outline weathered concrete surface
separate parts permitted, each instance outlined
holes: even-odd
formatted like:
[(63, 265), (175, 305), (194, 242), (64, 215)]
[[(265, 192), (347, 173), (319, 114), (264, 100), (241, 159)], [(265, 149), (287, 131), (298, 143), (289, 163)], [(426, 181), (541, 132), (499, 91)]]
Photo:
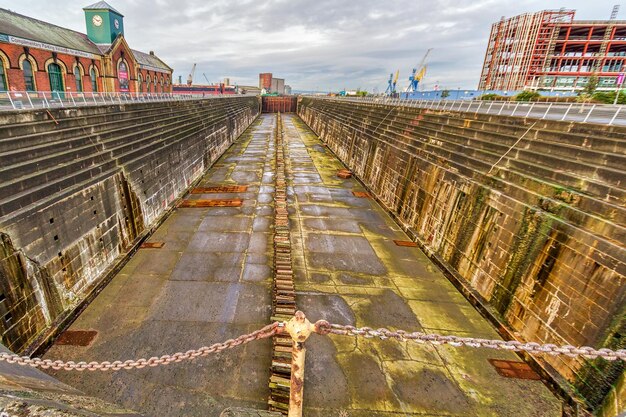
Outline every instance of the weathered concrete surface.
[(220, 417), (279, 417), (283, 415), (277, 412), (273, 412), (260, 410), (250, 409), (235, 407), (231, 408), (229, 407), (220, 414)]
[(90, 107), (2, 114), (0, 118), (0, 280), (0, 332), (2, 342), (13, 351), (28, 352), (45, 342), (99, 286), (111, 271), (164, 216), (183, 192), (209, 167), (254, 119), (259, 110), (258, 100), (252, 96), (211, 100)]
[[(407, 236), (372, 199), (354, 197), (352, 191), (364, 191), (356, 180), (341, 180), (335, 175), (343, 166), (298, 117), (285, 115), (285, 138), (289, 144), (290, 178), (294, 255), (298, 306), (310, 320), (325, 319), (335, 323), (491, 338), (498, 338), (497, 332), (465, 299), (418, 248), (396, 246), (392, 240), (408, 240)], [(388, 416), (392, 415), (467, 416), (561, 416), (561, 404), (540, 381), (503, 378), (498, 375), (488, 358), (519, 360), (514, 354), (500, 351), (425, 345), (333, 336), (329, 338), (314, 336), (307, 341), (305, 404), (305, 416)]]
[[(87, 396), (74, 388), (64, 384), (40, 371), (32, 368), (9, 363), (2, 361), (0, 365), (0, 411), (3, 416), (58, 417), (98, 416), (109, 417), (139, 417), (139, 415), (129, 410), (125, 410), (101, 400)], [(6, 348), (0, 345), (0, 352), (10, 352)]]
[[(626, 228), (626, 132), (623, 128), (446, 111), (433, 111), (409, 107), (353, 103), (303, 98), (298, 112), (333, 151), (349, 166), (431, 257), (448, 269), (466, 293), (483, 304), (493, 317), (508, 325), (507, 330), (518, 339), (547, 343), (581, 345), (618, 349), (626, 347)], [(571, 395), (579, 397), (590, 410), (598, 407), (624, 370), (624, 363), (544, 356), (537, 359)]]
[[(244, 185), (249, 187), (244, 193), (193, 194), (186, 197), (193, 199), (243, 199), (242, 207), (178, 208), (149, 238), (150, 242), (166, 242), (162, 249), (140, 249), (87, 309), (78, 318), (69, 330), (90, 329), (98, 331), (98, 336), (89, 347), (54, 345), (45, 357), (86, 361), (159, 356), (212, 344), (255, 330), (269, 323), (270, 317), (271, 272), (269, 254), (273, 173), (273, 143), (270, 138), (274, 123), (272, 116), (259, 120), (233, 145), (202, 179), (198, 186)], [(269, 368), (271, 359), (271, 342), (267, 339), (203, 358), (162, 367), (107, 373), (81, 373), (53, 372), (57, 378), (88, 393), (152, 416), (218, 416), (228, 406), (241, 406), (259, 409), (267, 409)]]

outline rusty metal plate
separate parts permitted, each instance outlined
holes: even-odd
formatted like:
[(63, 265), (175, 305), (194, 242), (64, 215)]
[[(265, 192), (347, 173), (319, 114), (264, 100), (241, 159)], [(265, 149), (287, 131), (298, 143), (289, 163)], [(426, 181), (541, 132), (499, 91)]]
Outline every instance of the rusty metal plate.
[(198, 199), (196, 200), (186, 200), (182, 201), (179, 207), (184, 208), (193, 208), (216, 207), (240, 207), (244, 201), (241, 199)]
[(94, 330), (66, 330), (56, 339), (55, 344), (57, 345), (80, 346), (88, 346), (92, 343), (98, 332)]
[(225, 186), (203, 187), (197, 187), (191, 190), (191, 194), (199, 194), (222, 193), (239, 193), (247, 191), (248, 186), (242, 186), (238, 185), (236, 186)]
[(354, 191), (352, 192), (355, 197), (362, 198), (371, 198), (371, 196), (369, 193), (365, 192), (358, 191)]
[(418, 246), (416, 242), (410, 241), (398, 240), (394, 240), (394, 242), (397, 246), (408, 247), (416, 247)]
[(153, 249), (157, 249), (162, 248), (165, 244), (165, 242), (144, 242), (140, 247), (140, 248)]
[(536, 380), (540, 380), (541, 378), (537, 373), (533, 371), (531, 367), (527, 364), (523, 362), (506, 360), (493, 359), (489, 359), (489, 361), (495, 368), (499, 375), (509, 378), (525, 379)]
[(348, 170), (346, 169), (342, 169), (337, 172), (337, 176), (340, 178), (345, 179), (351, 178), (352, 177), (352, 173)]

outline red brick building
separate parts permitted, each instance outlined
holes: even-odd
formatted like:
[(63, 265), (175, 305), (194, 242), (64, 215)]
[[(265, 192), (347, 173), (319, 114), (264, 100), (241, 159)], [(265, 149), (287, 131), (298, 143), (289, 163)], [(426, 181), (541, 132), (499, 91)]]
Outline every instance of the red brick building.
[(55, 91), (60, 93), (115, 92), (137, 92), (152, 93), (171, 92), (172, 69), (152, 53), (145, 53), (131, 49), (124, 38), (123, 29), (123, 16), (103, 0), (84, 9), (88, 34), (78, 32), (41, 21), (0, 8), (0, 91)]

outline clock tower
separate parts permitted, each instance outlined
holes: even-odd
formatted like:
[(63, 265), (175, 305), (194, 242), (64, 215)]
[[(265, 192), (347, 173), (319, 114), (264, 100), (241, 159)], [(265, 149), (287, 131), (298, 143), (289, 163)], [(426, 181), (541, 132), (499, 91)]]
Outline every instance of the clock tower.
[(123, 15), (112, 7), (106, 1), (100, 1), (84, 8), (88, 38), (93, 42), (97, 44), (111, 44), (120, 33), (123, 34)]

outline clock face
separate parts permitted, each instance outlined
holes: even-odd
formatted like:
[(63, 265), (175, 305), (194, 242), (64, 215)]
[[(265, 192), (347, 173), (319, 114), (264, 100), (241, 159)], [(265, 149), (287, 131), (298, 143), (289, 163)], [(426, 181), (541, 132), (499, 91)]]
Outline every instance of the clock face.
[(94, 15), (92, 19), (92, 23), (96, 26), (101, 26), (103, 21), (101, 16), (99, 15)]
[(119, 19), (115, 19), (114, 21), (114, 25), (116, 29), (119, 29), (120, 25), (120, 24), (118, 20)]

